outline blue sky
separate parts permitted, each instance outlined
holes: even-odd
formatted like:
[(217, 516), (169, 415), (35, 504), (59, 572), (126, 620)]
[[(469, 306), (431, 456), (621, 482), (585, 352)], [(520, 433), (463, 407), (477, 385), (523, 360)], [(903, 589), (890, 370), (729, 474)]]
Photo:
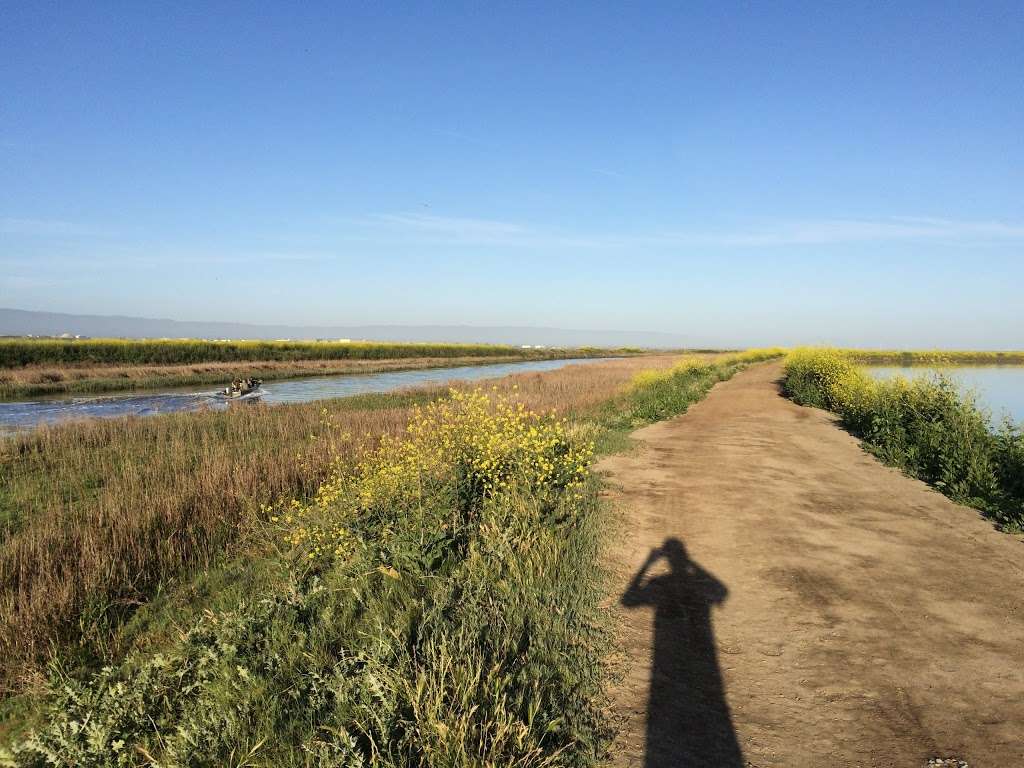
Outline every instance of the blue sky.
[(912, 3), (372, 4), (8, 2), (0, 36), (0, 307), (212, 320), (238, 318), (281, 323), (534, 325), (671, 331), (705, 344), (828, 343), (1024, 348), (1024, 7), (1019, 3)]

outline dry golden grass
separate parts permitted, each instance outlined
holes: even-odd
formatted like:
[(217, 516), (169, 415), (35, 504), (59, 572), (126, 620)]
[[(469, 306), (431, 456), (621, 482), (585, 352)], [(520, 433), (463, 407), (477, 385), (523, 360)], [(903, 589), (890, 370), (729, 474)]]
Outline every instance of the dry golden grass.
[[(298, 497), (313, 491), (325, 474), (329, 457), (339, 449), (343, 458), (351, 459), (383, 435), (402, 432), (413, 402), (440, 395), (440, 389), (417, 394), (353, 398), (294, 406), (235, 407), (226, 411), (75, 423), (41, 429), (0, 442), (0, 526), (6, 522), (0, 541), (0, 652), (6, 661), (0, 687), (17, 688), (45, 657), (52, 644), (70, 640), (89, 645), (92, 620), (111, 621), (146, 599), (157, 585), (184, 572), (203, 567), (242, 541), (253, 510), (278, 497)], [(579, 413), (624, 391), (639, 370), (672, 366), (675, 356), (648, 356), (571, 366), (556, 371), (508, 376), (485, 384), (516, 397), (532, 409)], [(348, 433), (356, 439), (332, 447), (329, 440), (309, 438), (321, 433), (324, 409), (333, 424), (330, 434)]]

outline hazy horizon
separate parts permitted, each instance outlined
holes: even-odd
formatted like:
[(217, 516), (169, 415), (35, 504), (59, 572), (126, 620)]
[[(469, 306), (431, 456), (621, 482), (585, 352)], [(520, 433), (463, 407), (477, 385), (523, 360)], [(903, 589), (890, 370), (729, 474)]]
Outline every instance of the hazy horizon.
[(747, 341), (724, 341), (662, 331), (603, 328), (566, 328), (535, 326), (492, 326), (477, 324), (348, 324), (302, 325), (240, 322), (214, 319), (183, 319), (47, 312), (0, 307), (0, 335), (40, 335), (81, 334), (92, 337), (155, 338), (305, 339), (342, 337), (363, 340), (425, 342), (484, 343), (562, 346), (633, 346), (655, 348), (702, 348), (739, 349), (774, 346), (830, 346), (884, 349), (975, 349), (981, 351), (1009, 351), (1022, 347), (992, 345), (857, 343), (842, 339), (814, 337), (811, 333), (799, 338), (771, 340), (755, 336)]

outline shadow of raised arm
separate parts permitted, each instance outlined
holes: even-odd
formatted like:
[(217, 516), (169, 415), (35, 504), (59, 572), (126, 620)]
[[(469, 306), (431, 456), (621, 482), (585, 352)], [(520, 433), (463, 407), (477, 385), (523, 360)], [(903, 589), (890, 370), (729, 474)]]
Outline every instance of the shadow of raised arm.
[(632, 607), (649, 604), (653, 602), (652, 590), (649, 582), (645, 584), (646, 575), (653, 564), (664, 555), (660, 547), (650, 552), (645, 562), (633, 577), (620, 599), (621, 604), (626, 607)]

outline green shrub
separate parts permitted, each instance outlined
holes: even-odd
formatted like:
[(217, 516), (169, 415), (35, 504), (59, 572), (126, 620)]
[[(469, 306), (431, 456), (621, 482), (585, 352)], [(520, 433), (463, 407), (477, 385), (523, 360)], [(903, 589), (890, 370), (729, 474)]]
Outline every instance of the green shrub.
[(900, 379), (873, 384), (871, 418), (859, 431), (874, 452), (888, 462), (937, 487), (957, 501), (982, 505), (998, 493), (987, 414), (978, 408), (973, 398), (960, 392), (956, 385), (942, 376), (907, 381)]
[[(425, 766), (593, 767), (605, 756), (609, 733), (602, 713), (606, 632), (599, 608), (604, 591), (596, 560), (601, 527), (596, 481), (586, 473), (592, 440), (621, 427), (678, 414), (749, 361), (733, 359), (720, 364), (687, 360), (667, 374), (645, 377), (593, 421), (563, 422), (524, 411), (519, 404), (472, 392), (424, 407), (412, 418), (402, 439), (385, 440), (353, 469), (339, 464), (311, 498), (268, 509), (266, 551), (289, 545), (260, 566), (259, 590), (216, 588), (226, 602), (194, 608), (185, 631), (161, 633), (155, 646), (137, 642), (132, 652), (93, 674), (53, 664), (48, 697), (36, 707), (36, 729), (0, 754), (0, 764), (31, 768), (53, 765), (100, 766)], [(252, 565), (232, 560), (243, 573)]]
[(367, 559), (281, 584), (276, 594), (203, 619), (168, 653), (133, 657), (82, 682), (55, 670), (49, 722), (16, 748), (10, 759), (19, 766), (233, 765), (283, 765), (398, 766), (421, 765), (590, 765), (601, 751), (605, 736), (596, 704), (602, 681), (603, 632), (594, 620), (597, 591), (593, 573), (595, 532), (582, 523), (544, 529), (523, 522), (529, 500), (507, 498), (488, 507), (489, 524), (472, 541), (463, 559), (446, 573), (427, 570), (389, 574)]
[(1001, 496), (996, 512), (998, 518), (1004, 527), (1017, 531), (1024, 529), (1024, 435), (1020, 426), (1006, 420), (994, 437), (994, 463)]
[(787, 395), (800, 404), (827, 409), (841, 414), (846, 418), (859, 419), (865, 406), (864, 399), (870, 396), (870, 380), (864, 372), (853, 364), (843, 355), (833, 350), (796, 349), (786, 357), (784, 389)]
[(887, 381), (875, 381), (850, 361), (847, 353), (824, 349), (798, 349), (786, 358), (783, 392), (800, 404), (824, 408), (841, 415), (844, 425), (863, 440), (870, 451), (885, 461), (932, 485), (956, 501), (978, 507), (1005, 528), (1019, 527), (1024, 520), (1024, 482), (1021, 471), (1024, 466), (1024, 443), (1019, 430), (1009, 424), (997, 435), (989, 429), (989, 414), (979, 407), (973, 394), (962, 392), (950, 379), (937, 375), (909, 379), (897, 378)]
[[(274, 514), (294, 548), (284, 556), (288, 569), (266, 591), (230, 609), (211, 612), (159, 653), (140, 650), (90, 676), (74, 675), (55, 665), (40, 728), (10, 748), (5, 761), (14, 766), (257, 765), (419, 766), (585, 766), (594, 764), (607, 738), (600, 711), (604, 633), (598, 618), (596, 491), (581, 471), (590, 449), (571, 445), (560, 423), (499, 402), (490, 410), (483, 395), (476, 393), (429, 406), (401, 441), (386, 443), (352, 475), (328, 479), (313, 503), (284, 505), (303, 513)], [(311, 530), (348, 531), (325, 549)]]
[(738, 364), (717, 364), (696, 358), (684, 360), (670, 369), (662, 371), (643, 371), (635, 376), (626, 407), (617, 408), (619, 417), (630, 427), (651, 423), (684, 413), (691, 404), (703, 398), (714, 384), (728, 378), (742, 366)]
[(964, 351), (942, 350), (881, 350), (843, 349), (841, 353), (853, 362), (866, 365), (889, 365), (902, 367), (919, 366), (993, 365), (1019, 365), (1024, 363), (1024, 351)]

